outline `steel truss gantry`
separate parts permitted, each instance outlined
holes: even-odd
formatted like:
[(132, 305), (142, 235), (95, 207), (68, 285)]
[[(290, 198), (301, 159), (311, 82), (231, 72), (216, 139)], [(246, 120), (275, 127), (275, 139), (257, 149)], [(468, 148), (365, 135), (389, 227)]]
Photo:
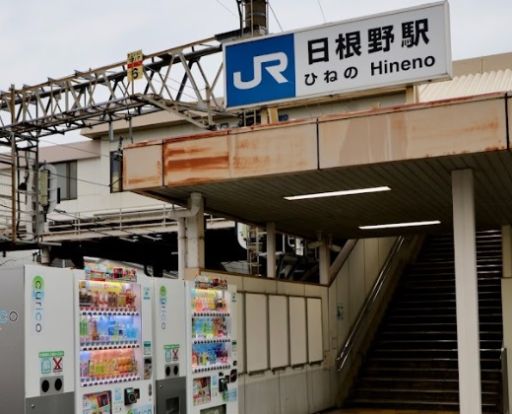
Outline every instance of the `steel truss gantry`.
[[(10, 243), (38, 241), (37, 224), (32, 231), (20, 231), (21, 219), (34, 222), (39, 215), (32, 208), (37, 210), (39, 193), (38, 170), (38, 141), (40, 137), (68, 132), (118, 120), (127, 120), (130, 124), (133, 117), (160, 111), (166, 111), (204, 129), (216, 129), (215, 119), (226, 116), (232, 117), (237, 115), (225, 111), (221, 97), (223, 93), (219, 80), (222, 72), (221, 35), (148, 55), (144, 55), (142, 65), (143, 77), (136, 81), (129, 81), (127, 61), (85, 71), (76, 71), (73, 75), (58, 79), (50, 79), (46, 82), (32, 86), (24, 86), (19, 89), (13, 86), (7, 91), (0, 92), (0, 165), (0, 176), (5, 175), (4, 191), (0, 190), (0, 243), (7, 239)], [(25, 204), (28, 214), (22, 215), (21, 198), (31, 196), (30, 207)], [(239, 31), (234, 31), (232, 37), (239, 36)], [(30, 172), (30, 178), (20, 178), (25, 176)]]
[(26, 140), (93, 126), (98, 124), (136, 116), (163, 110), (173, 113), (202, 128), (215, 129), (213, 117), (217, 115), (228, 115), (223, 108), (221, 99), (216, 94), (222, 69), (221, 44), (215, 37), (144, 56), (142, 69), (143, 79), (133, 82), (128, 81), (126, 61), (82, 72), (76, 71), (73, 75), (58, 79), (49, 79), (44, 83), (19, 89), (12, 87), (10, 91), (0, 92), (0, 139), (6, 143), (13, 134), (19, 139)]

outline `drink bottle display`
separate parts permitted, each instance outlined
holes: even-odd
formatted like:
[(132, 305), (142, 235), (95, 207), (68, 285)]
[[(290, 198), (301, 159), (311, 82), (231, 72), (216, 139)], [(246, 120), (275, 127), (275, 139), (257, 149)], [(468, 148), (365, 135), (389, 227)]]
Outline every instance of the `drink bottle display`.
[(228, 414), (238, 413), (237, 354), (236, 327), (236, 290), (234, 286), (228, 286), (225, 281), (199, 276), (194, 282), (190, 282), (189, 289), (190, 294), (188, 304), (190, 315), (189, 323), (190, 341), (189, 355), (190, 359), (189, 367), (189, 400), (192, 407), (190, 413), (195, 414), (210, 412), (222, 412)]
[(123, 381), (127, 376), (137, 378), (141, 375), (138, 360), (141, 360), (140, 331), (140, 299), (133, 284), (120, 282), (81, 280), (79, 286), (80, 319), (79, 324), (80, 354), (80, 371), (81, 383), (85, 385), (107, 380), (110, 382)]
[(86, 260), (85, 271), (76, 271), (75, 286), (76, 319), (75, 342), (77, 396), (75, 400), (77, 414), (154, 414), (152, 361), (153, 353), (151, 321), (152, 293), (152, 281), (135, 269), (124, 267), (117, 263), (98, 259)]

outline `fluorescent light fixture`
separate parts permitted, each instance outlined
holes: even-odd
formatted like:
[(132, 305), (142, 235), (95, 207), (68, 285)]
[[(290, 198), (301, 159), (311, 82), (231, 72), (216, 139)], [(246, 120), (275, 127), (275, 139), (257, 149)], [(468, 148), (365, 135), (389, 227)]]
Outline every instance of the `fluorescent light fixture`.
[(284, 197), (285, 199), (290, 201), (306, 199), (320, 198), (331, 197), (352, 195), (378, 192), (389, 191), (392, 189), (387, 186), (382, 186), (380, 187), (363, 188), (359, 189), (345, 190), (329, 192), (316, 193)]
[(422, 226), (437, 225), (442, 223), (438, 220), (434, 220), (432, 221), (407, 222), (399, 223), (383, 224), (377, 225), (373, 225), (359, 226), (359, 229), (364, 230), (368, 230), (383, 229), (392, 228), (413, 227)]

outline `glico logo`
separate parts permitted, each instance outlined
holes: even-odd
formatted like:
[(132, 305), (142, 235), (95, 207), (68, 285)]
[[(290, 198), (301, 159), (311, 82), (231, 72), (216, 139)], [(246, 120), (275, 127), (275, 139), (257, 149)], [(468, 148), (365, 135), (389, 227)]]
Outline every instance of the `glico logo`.
[[(254, 76), (252, 80), (246, 81), (242, 80), (242, 72), (235, 72), (233, 75), (234, 86), (241, 90), (253, 89), (261, 84), (263, 78), (262, 73), (264, 68), (273, 78), (277, 83), (282, 84), (288, 82), (288, 80), (283, 74), (288, 67), (288, 58), (286, 54), (282, 52), (275, 53), (272, 53), (253, 57), (253, 70)], [(271, 65), (265, 65), (272, 62), (275, 62)]]
[(166, 308), (167, 300), (167, 290), (165, 286), (161, 286), (159, 292), (159, 296), (160, 296), (159, 300), (160, 306), (160, 315), (161, 329), (164, 330), (166, 329), (166, 322), (167, 316), (166, 318), (167, 312)]
[(43, 277), (38, 275), (33, 278), (32, 285), (32, 311), (34, 327), (34, 331), (37, 333), (41, 333), (43, 331), (44, 315), (44, 302), (45, 298), (44, 291), (44, 281)]

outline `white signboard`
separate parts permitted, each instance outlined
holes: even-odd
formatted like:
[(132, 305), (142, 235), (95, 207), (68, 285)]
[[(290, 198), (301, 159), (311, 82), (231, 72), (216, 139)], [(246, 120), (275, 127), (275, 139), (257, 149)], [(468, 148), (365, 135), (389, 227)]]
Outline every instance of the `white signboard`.
[(424, 81), (450, 77), (452, 70), (448, 2), (440, 2), (364, 18), (328, 24), (299, 31), (226, 44), (224, 50), (226, 98), (228, 108), (239, 108), (309, 97), (344, 93), (376, 88), (411, 84)]

